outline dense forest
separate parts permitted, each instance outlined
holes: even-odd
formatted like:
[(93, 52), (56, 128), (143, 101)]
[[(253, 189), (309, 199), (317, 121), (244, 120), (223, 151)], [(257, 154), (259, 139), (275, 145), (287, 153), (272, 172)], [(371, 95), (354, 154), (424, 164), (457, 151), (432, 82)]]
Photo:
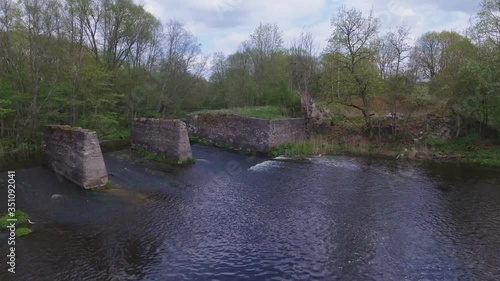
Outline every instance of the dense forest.
[(304, 111), (318, 120), (328, 120), (342, 116), (361, 117), (364, 131), (372, 132), (378, 117), (389, 115), (393, 134), (404, 130), (409, 118), (432, 109), (456, 118), (459, 127), (477, 129), (500, 128), (500, 0), (483, 0), (480, 11), (471, 21), (471, 26), (461, 33), (453, 31), (429, 32), (412, 41), (409, 26), (399, 26), (386, 33), (381, 32), (380, 20), (372, 15), (343, 7), (333, 13), (331, 24), (332, 34), (325, 50), (318, 50), (314, 35), (306, 30), (293, 42), (285, 42), (278, 25), (265, 23), (258, 26), (236, 52), (227, 56), (222, 53), (203, 55), (198, 39), (177, 20), (161, 21), (131, 0), (19, 0), (0, 0), (0, 153), (37, 150), (41, 147), (44, 126), (48, 124), (65, 124), (95, 129), (102, 140), (117, 138), (127, 139), (129, 126), (134, 117), (177, 117), (196, 110), (270, 105), (279, 108), (287, 115), (298, 116)]

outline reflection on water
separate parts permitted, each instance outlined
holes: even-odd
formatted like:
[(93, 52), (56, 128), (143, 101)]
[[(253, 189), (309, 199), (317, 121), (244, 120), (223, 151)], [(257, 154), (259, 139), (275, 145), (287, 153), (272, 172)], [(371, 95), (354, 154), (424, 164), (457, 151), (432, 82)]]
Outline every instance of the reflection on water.
[[(193, 166), (182, 169), (167, 168), (161, 165), (134, 164), (118, 153), (106, 155), (106, 162), (113, 181), (121, 186), (119, 190), (92, 192), (82, 190), (67, 181), (61, 181), (44, 167), (18, 170), (18, 203), (36, 222), (33, 234), (18, 240), (18, 272), (13, 279), (3, 269), (0, 273), (1, 280), (499, 280), (498, 254), (500, 250), (500, 177), (498, 170), (448, 164), (423, 164), (345, 157), (323, 157), (300, 161), (255, 159), (209, 147), (194, 146), (194, 156), (200, 160)], [(0, 242), (0, 253), (7, 253), (5, 234)], [(52, 194), (60, 194), (62, 198), (52, 199)], [(2, 202), (6, 195), (2, 189)]]

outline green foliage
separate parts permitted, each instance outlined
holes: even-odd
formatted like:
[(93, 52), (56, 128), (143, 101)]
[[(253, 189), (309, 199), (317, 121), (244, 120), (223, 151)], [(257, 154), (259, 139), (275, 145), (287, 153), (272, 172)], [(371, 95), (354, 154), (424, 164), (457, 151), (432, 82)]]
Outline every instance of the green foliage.
[(271, 90), (269, 94), (267, 94), (266, 99), (267, 99), (266, 103), (277, 108), (282, 108), (281, 114), (296, 117), (301, 115), (301, 106), (300, 95), (292, 93), (288, 90), (285, 82), (281, 81), (276, 88)]
[(213, 97), (211, 101), (210, 100), (209, 108), (214, 109), (219, 109), (226, 108), (228, 107), (228, 103), (225, 97), (220, 94), (217, 94), (217, 95)]
[(465, 136), (449, 140), (439, 139), (428, 139), (424, 142), (429, 146), (445, 150), (448, 152), (459, 152), (475, 150), (477, 146), (481, 141), (481, 136), (477, 134), (470, 134)]
[(425, 143), (433, 152), (437, 157), (443, 158), (452, 157), (457, 158), (458, 161), (478, 164), (488, 166), (500, 167), (500, 148), (482, 139), (480, 135), (476, 134), (470, 134), (465, 136), (449, 140), (447, 139), (427, 139)]
[(21, 210), (17, 210), (14, 212), (14, 216), (10, 216), (9, 214), (3, 215), (5, 216), (0, 217), (0, 228), (5, 229), (11, 222), (7, 220), (11, 219), (15, 219), (16, 221), (15, 220), (16, 225), (20, 225), (24, 224), (28, 222), (28, 215), (22, 211)]
[(468, 161), (468, 162), (475, 163), (486, 166), (496, 167), (500, 167), (500, 148), (495, 148), (497, 149), (490, 149), (478, 151), (475, 156), (471, 157)]

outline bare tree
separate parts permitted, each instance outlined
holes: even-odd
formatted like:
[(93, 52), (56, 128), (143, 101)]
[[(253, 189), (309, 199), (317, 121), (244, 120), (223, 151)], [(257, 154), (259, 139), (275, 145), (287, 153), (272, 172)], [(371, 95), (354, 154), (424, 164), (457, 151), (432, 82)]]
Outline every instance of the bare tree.
[(178, 21), (172, 20), (166, 24), (164, 44), (165, 56), (161, 64), (161, 73), (163, 78), (160, 96), (160, 100), (157, 109), (160, 114), (164, 114), (175, 113), (178, 107), (187, 96), (190, 90), (193, 86), (193, 78), (201, 76), (206, 65), (207, 57), (202, 56), (200, 45), (195, 37), (182, 26)]
[(318, 63), (317, 56), (318, 48), (314, 42), (313, 33), (304, 31), (301, 34), (298, 39), (293, 42), (289, 50), (289, 72), (291, 84), (290, 86), (290, 90), (296, 90), (300, 93), (309, 91), (314, 73), (317, 71)]
[(399, 77), (404, 69), (406, 60), (409, 56), (409, 53), (412, 47), (409, 36), (409, 29), (405, 26), (400, 26), (395, 32), (391, 31), (381, 38), (379, 39), (378, 46), (378, 51), (379, 57), (378, 61), (381, 78), (384, 79), (391, 77)]
[(311, 32), (303, 31), (297, 40), (294, 41), (289, 51), (289, 88), (292, 92), (296, 91), (300, 94), (302, 107), (307, 119), (314, 120), (314, 122), (320, 122), (324, 117), (325, 110), (319, 110), (317, 107), (312, 90), (314, 76), (319, 72), (318, 66), (317, 51), (318, 49), (314, 42), (314, 38)]
[(214, 83), (219, 86), (223, 83), (226, 77), (227, 69), (227, 62), (226, 58), (224, 54), (220, 52), (218, 52), (213, 54), (212, 63), (211, 69), (212, 73), (210, 80)]
[(380, 39), (378, 45), (378, 61), (380, 76), (384, 82), (386, 87), (383, 97), (389, 107), (390, 113), (390, 118), (392, 121), (392, 131), (394, 134), (397, 130), (397, 122), (404, 107), (406, 105), (412, 83), (412, 79), (408, 79), (407, 75), (411, 73), (406, 71), (409, 56), (412, 49), (409, 36), (409, 30), (406, 26), (401, 26), (394, 32), (389, 32)]

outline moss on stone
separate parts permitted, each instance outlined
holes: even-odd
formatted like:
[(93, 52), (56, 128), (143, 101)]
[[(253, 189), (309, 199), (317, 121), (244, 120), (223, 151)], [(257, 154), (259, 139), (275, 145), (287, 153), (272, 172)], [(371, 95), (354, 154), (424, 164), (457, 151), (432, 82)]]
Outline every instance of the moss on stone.
[(114, 189), (118, 187), (118, 185), (109, 180), (108, 181), (104, 186), (98, 188), (101, 189), (105, 190)]

